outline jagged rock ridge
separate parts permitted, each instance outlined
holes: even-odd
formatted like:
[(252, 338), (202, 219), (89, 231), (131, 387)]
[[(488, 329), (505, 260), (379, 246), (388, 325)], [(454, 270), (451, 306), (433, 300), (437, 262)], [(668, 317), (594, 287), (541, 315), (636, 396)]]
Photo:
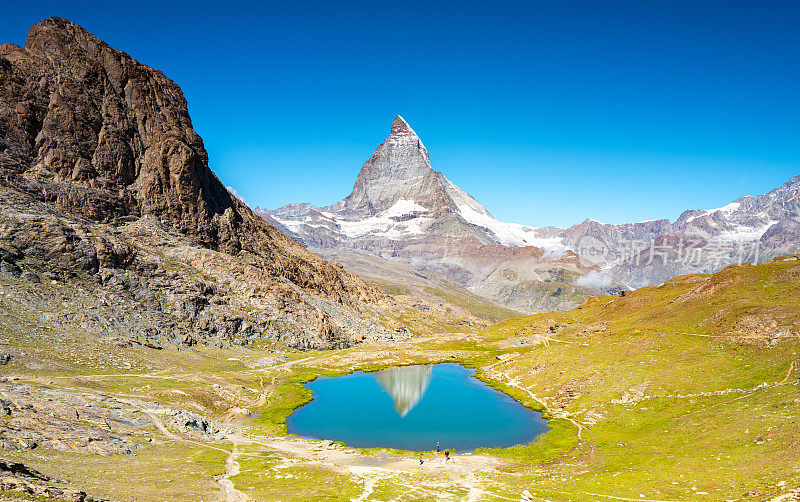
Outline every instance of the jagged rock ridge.
[[(380, 300), (383, 295), (340, 267), (329, 264), (265, 222), (227, 191), (211, 170), (202, 140), (193, 129), (181, 88), (163, 74), (108, 46), (84, 29), (62, 18), (49, 18), (30, 28), (25, 49), (11, 44), (0, 45), (0, 207), (3, 229), (0, 253), (3, 270), (23, 279), (64, 281), (80, 276), (104, 282), (123, 274), (123, 288), (154, 309), (157, 318), (167, 305), (186, 304), (168, 316), (188, 322), (156, 323), (155, 331), (165, 330), (170, 337), (197, 332), (240, 332), (243, 326), (256, 333), (284, 336), (298, 346), (326, 346), (348, 344), (346, 311)], [(233, 312), (228, 295), (238, 296), (262, 312), (247, 319)], [(218, 305), (227, 304), (228, 327), (218, 326), (217, 316), (201, 316), (213, 297)], [(180, 248), (185, 272), (175, 272), (161, 259)], [(171, 273), (180, 275), (191, 286), (176, 289), (181, 280), (165, 281), (160, 278)], [(217, 264), (230, 261), (225, 271)]]
[[(350, 195), (338, 203), (323, 210), (347, 219), (361, 219), (375, 216), (407, 201), (413, 201), (414, 205), (407, 204), (421, 214), (429, 218), (458, 211), (458, 202), (470, 204), (475, 210), (488, 215), (487, 211), (476, 201), (464, 193), (460, 192), (443, 174), (432, 169), (427, 149), (414, 131), (401, 116), (397, 116), (392, 123), (390, 136), (376, 149), (371, 158), (364, 163)], [(403, 215), (413, 215), (413, 213), (403, 213)]]

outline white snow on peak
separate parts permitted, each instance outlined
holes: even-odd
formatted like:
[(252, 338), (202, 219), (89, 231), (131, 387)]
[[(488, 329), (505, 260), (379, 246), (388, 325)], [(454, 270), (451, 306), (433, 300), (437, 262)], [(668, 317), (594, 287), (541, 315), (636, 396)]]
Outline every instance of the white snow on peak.
[(487, 213), (480, 213), (468, 204), (458, 205), (458, 211), (464, 220), (475, 225), (489, 229), (504, 246), (533, 246), (542, 248), (551, 253), (560, 253), (567, 250), (561, 237), (537, 237), (535, 228), (513, 223), (500, 222)]
[(736, 210), (740, 207), (741, 203), (737, 202), (732, 202), (720, 208), (705, 210), (708, 212), (706, 213), (723, 212), (728, 213), (732, 212)]
[(703, 210), (699, 210), (698, 214), (688, 217), (685, 221), (685, 223), (689, 223), (694, 220), (698, 218), (718, 212), (729, 214), (735, 211), (740, 207), (741, 203), (737, 202), (732, 202), (728, 204), (719, 208)]
[(427, 212), (428, 210), (414, 201), (413, 200), (399, 199), (393, 206), (383, 212), (382, 214), (387, 217), (397, 217), (411, 214), (416, 212), (420, 213)]
[[(330, 218), (339, 228), (341, 232), (350, 238), (356, 238), (367, 235), (392, 239), (396, 239), (411, 235), (420, 235), (432, 218), (423, 216), (428, 210), (414, 201), (405, 199), (400, 199), (389, 208), (376, 215), (362, 220), (350, 221), (337, 218), (334, 214), (327, 212), (321, 212), (324, 216)], [(298, 229), (303, 223), (312, 226), (322, 226), (310, 221), (289, 223), (283, 220), (278, 220), (293, 232), (292, 225)], [(404, 216), (410, 216), (406, 220), (396, 221)]]
[(493, 219), (490, 213), (475, 199), (462, 189), (445, 177), (446, 184), (445, 188), (446, 192), (451, 199), (458, 207), (465, 206), (469, 207), (474, 212), (486, 217)]
[(533, 246), (543, 248), (547, 252), (559, 254), (567, 250), (561, 237), (538, 237), (534, 228), (520, 224), (501, 222), (497, 220), (475, 199), (448, 179), (446, 189), (448, 194), (458, 208), (458, 212), (464, 220), (470, 223), (487, 229), (494, 234), (500, 243), (506, 246)]

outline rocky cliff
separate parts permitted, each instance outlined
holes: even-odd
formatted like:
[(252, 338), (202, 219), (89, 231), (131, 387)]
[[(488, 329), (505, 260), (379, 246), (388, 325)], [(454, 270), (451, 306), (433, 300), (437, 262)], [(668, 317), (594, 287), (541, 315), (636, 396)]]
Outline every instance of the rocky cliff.
[(369, 218), (396, 208), (396, 213), (402, 209), (398, 206), (408, 205), (413, 211), (396, 215), (407, 218), (396, 222), (411, 220), (410, 216), (438, 217), (459, 211), (458, 203), (468, 204), (475, 210), (488, 215), (487, 211), (475, 200), (458, 190), (443, 174), (432, 169), (428, 152), (419, 137), (401, 116), (397, 116), (392, 123), (390, 136), (380, 145), (362, 167), (350, 195), (338, 203), (323, 209), (340, 217), (351, 220)]
[(181, 88), (163, 74), (114, 49), (84, 29), (62, 18), (49, 18), (31, 28), (24, 48), (9, 44), (0, 45), (0, 209), (2, 228), (0, 255), (5, 276), (23, 281), (14, 285), (22, 291), (26, 284), (45, 282), (54, 286), (80, 278), (92, 287), (124, 293), (153, 320), (144, 330), (152, 336), (173, 339), (222, 334), (231, 339), (241, 335), (279, 337), (298, 347), (346, 346), (357, 327), (356, 313), (384, 296), (338, 266), (328, 263), (265, 222), (227, 191), (211, 170), (201, 137), (193, 129)]

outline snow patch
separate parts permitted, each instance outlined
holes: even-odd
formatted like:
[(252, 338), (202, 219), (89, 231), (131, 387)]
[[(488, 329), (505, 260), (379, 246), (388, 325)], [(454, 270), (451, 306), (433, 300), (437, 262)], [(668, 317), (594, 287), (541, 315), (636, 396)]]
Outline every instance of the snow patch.
[(728, 242), (738, 242), (742, 243), (747, 242), (753, 242), (759, 240), (770, 227), (779, 222), (776, 220), (771, 220), (763, 225), (756, 227), (752, 227), (740, 225), (734, 229), (723, 232), (713, 238), (714, 240)]
[(513, 223), (500, 222), (487, 213), (480, 213), (469, 205), (457, 205), (459, 214), (468, 222), (487, 229), (496, 236), (500, 243), (506, 246), (533, 246), (545, 249), (546, 252), (557, 253), (564, 253), (567, 249), (561, 237), (536, 237), (536, 229), (531, 227)]
[[(305, 225), (313, 228), (324, 227), (329, 229), (331, 225), (335, 225), (341, 233), (350, 238), (355, 238), (367, 235), (392, 239), (397, 239), (409, 236), (422, 234), (432, 218), (423, 216), (429, 210), (412, 200), (400, 199), (390, 208), (372, 217), (362, 220), (350, 221), (337, 218), (333, 213), (322, 211), (317, 212), (326, 220), (321, 222), (313, 216), (307, 215), (293, 219), (274, 216), (272, 217), (292, 232), (296, 233)], [(410, 218), (399, 221), (403, 216), (410, 216)]]
[(412, 200), (400, 199), (391, 207), (382, 213), (387, 217), (397, 217), (415, 213), (421, 213), (426, 212), (429, 210)]
[(280, 218), (274, 215), (270, 216), (277, 221), (282, 225), (292, 232), (297, 232), (301, 228), (304, 223), (303, 221)]
[[(396, 239), (410, 235), (417, 235), (422, 234), (427, 224), (431, 222), (432, 218), (419, 215), (429, 211), (412, 200), (400, 199), (390, 208), (372, 217), (358, 221), (337, 220), (340, 229), (348, 238), (354, 238), (369, 234), (390, 239)], [(404, 221), (396, 221), (392, 218), (399, 218), (403, 216), (413, 216), (418, 215)]]

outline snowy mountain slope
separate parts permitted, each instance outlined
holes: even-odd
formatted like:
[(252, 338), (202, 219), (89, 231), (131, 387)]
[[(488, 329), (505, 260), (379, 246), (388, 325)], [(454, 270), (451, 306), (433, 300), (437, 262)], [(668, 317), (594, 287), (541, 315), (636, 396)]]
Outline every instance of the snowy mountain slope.
[[(556, 237), (541, 237), (537, 229), (522, 225), (497, 221), (479, 202), (440, 173), (432, 169), (427, 149), (413, 130), (403, 118), (399, 116), (392, 122), (391, 133), (363, 166), (350, 195), (341, 201), (328, 207), (318, 208), (310, 204), (294, 204), (272, 211), (258, 209), (259, 213), (270, 217), (305, 241), (315, 242), (321, 231), (330, 232), (341, 240), (370, 238), (400, 240), (427, 234), (445, 233), (452, 237), (474, 237), (486, 244), (501, 244), (507, 246), (534, 246), (565, 250)], [(442, 218), (451, 220), (445, 223)]]
[(610, 283), (605, 288), (575, 286), (574, 280), (589, 272), (566, 247), (556, 228), (539, 229), (496, 220), (479, 202), (432, 167), (427, 149), (406, 121), (398, 115), (393, 121), (390, 134), (363, 165), (349, 195), (333, 205), (321, 208), (310, 204), (294, 204), (270, 211), (257, 208), (256, 212), (305, 244), (318, 248), (363, 250), (385, 258), (402, 260), (418, 268), (444, 275), (459, 284), (505, 306), (523, 311), (539, 311), (573, 307), (592, 292), (619, 288), (620, 284)]
[[(293, 204), (274, 210), (255, 209), (258, 214), (292, 236), (315, 248), (360, 249), (387, 258), (394, 258), (447, 275), (464, 286), (506, 306), (524, 311), (565, 308), (580, 300), (588, 292), (618, 290), (622, 284), (633, 287), (659, 283), (681, 273), (710, 272), (741, 260), (747, 247), (747, 259), (768, 258), (800, 249), (800, 221), (798, 209), (800, 175), (767, 194), (740, 198), (721, 208), (685, 211), (674, 223), (665, 219), (617, 225), (607, 224), (590, 219), (567, 228), (547, 227), (540, 228), (498, 221), (473, 197), (432, 168), (427, 148), (403, 117), (395, 117), (388, 136), (362, 166), (350, 195), (333, 205), (321, 208), (308, 204)], [(513, 253), (512, 248), (536, 248), (536, 252)], [(554, 302), (542, 296), (543, 291), (556, 295)]]

